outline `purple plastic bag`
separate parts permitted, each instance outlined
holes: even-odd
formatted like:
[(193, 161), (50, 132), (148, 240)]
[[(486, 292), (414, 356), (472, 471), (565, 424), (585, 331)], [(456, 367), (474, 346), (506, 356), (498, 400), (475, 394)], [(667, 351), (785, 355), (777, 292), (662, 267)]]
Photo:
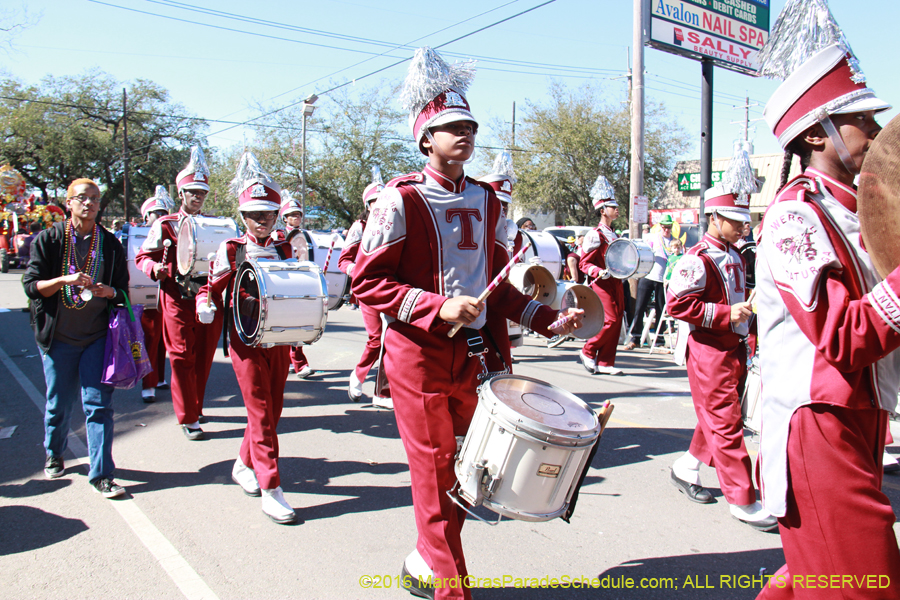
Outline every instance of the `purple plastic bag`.
[(105, 356), (102, 383), (110, 385), (118, 389), (130, 389), (152, 370), (145, 346), (141, 318), (143, 306), (131, 306), (126, 296), (126, 308), (113, 307), (110, 312), (109, 326), (105, 349)]

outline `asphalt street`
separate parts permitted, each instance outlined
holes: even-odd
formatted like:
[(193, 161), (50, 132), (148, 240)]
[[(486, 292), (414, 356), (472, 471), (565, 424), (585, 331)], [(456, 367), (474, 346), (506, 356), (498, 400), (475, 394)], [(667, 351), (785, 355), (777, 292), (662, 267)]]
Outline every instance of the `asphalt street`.
[[(213, 366), (205, 405), (207, 441), (188, 442), (175, 422), (169, 391), (159, 391), (155, 404), (144, 404), (137, 389), (114, 393), (116, 480), (129, 491), (122, 500), (105, 500), (87, 484), (82, 413), (75, 410), (64, 477), (51, 481), (43, 478), (43, 374), (16, 272), (0, 278), (0, 391), (0, 594), (3, 598), (292, 599), (383, 599), (411, 597), (396, 585), (402, 561), (414, 546), (415, 530), (407, 468), (393, 413), (348, 401), (346, 383), (366, 340), (360, 313), (343, 308), (330, 314), (325, 336), (305, 351), (317, 373), (307, 381), (289, 377), (279, 435), (283, 489), (303, 521), (295, 526), (276, 526), (260, 511), (260, 499), (246, 497), (229, 477), (243, 435), (245, 413), (230, 361), (219, 352)], [(616, 407), (586, 479), (572, 523), (505, 520), (493, 527), (470, 519), (462, 533), (469, 571), (480, 583), (472, 595), (479, 600), (599, 598), (624, 599), (714, 598), (751, 599), (758, 593), (761, 569), (772, 575), (783, 562), (779, 535), (756, 532), (731, 517), (712, 469), (702, 468), (701, 477), (718, 501), (710, 506), (691, 503), (669, 483), (669, 464), (688, 447), (695, 421), (685, 370), (672, 364), (670, 356), (620, 350), (617, 363), (626, 373), (621, 377), (591, 376), (576, 362), (580, 345), (572, 342), (550, 350), (543, 339), (529, 337), (516, 354), (515, 373), (551, 382), (595, 406), (610, 399)], [(900, 501), (900, 477), (887, 476), (883, 488), (896, 507)], [(748, 433), (747, 446), (755, 459), (757, 444)], [(372, 393), (371, 375), (364, 389)]]

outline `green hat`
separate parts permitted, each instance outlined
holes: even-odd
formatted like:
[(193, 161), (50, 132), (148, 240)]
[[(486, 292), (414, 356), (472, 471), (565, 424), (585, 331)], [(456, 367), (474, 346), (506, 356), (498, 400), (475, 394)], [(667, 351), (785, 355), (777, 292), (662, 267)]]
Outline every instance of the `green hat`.
[(673, 225), (674, 221), (671, 215), (672, 214), (665, 214), (660, 221), (657, 222), (657, 224), (662, 225)]

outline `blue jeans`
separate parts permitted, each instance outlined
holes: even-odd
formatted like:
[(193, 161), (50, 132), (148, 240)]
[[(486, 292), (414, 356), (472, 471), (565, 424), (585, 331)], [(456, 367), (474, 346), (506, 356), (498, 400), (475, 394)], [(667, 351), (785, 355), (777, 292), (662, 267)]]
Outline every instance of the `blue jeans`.
[(115, 466), (112, 457), (113, 426), (112, 387), (101, 383), (104, 364), (106, 335), (85, 347), (78, 347), (53, 339), (48, 353), (41, 352), (46, 383), (45, 436), (44, 446), (47, 452), (61, 457), (67, 446), (67, 439), (72, 408), (80, 396), (86, 419), (86, 430), (90, 464), (89, 481), (93, 482), (100, 478), (111, 478)]

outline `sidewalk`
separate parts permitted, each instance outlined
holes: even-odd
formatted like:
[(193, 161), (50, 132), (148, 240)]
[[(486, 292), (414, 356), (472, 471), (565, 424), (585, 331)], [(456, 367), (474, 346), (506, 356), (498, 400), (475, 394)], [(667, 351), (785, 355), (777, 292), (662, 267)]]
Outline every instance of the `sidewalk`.
[(0, 273), (0, 309), (17, 310), (28, 308), (28, 299), (24, 292), (21, 281), (25, 269), (10, 269), (9, 273)]

